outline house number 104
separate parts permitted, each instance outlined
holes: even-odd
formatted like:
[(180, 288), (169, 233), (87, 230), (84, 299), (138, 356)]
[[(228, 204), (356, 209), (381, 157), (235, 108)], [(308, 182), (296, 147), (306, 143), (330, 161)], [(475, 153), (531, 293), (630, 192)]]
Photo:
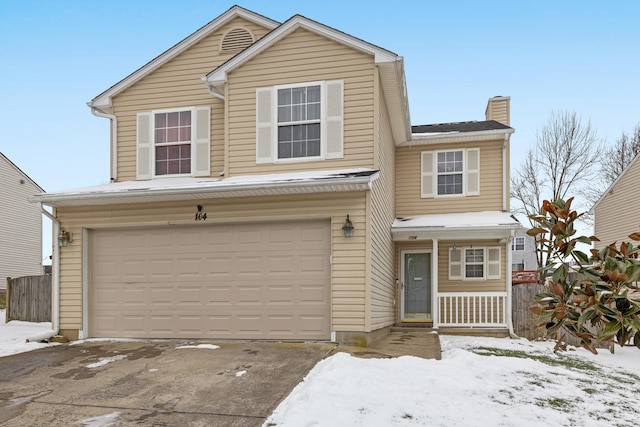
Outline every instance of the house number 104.
[(203, 209), (201, 205), (197, 205), (197, 212), (195, 215), (195, 221), (204, 221), (207, 219), (207, 215), (205, 211), (204, 213), (202, 210)]

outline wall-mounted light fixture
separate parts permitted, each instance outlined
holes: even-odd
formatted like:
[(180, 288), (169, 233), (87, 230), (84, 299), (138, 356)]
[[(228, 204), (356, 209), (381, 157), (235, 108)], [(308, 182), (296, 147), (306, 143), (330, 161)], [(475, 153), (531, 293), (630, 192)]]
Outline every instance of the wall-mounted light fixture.
[(72, 234), (72, 233), (67, 231), (63, 226), (60, 230), (58, 237), (58, 242), (61, 247), (66, 247), (69, 243), (73, 241)]
[(352, 237), (354, 232), (354, 228), (353, 224), (350, 220), (349, 215), (347, 215), (346, 220), (342, 228), (343, 233), (344, 237)]
[(457, 245), (454, 243), (452, 247), (452, 251), (457, 251)]

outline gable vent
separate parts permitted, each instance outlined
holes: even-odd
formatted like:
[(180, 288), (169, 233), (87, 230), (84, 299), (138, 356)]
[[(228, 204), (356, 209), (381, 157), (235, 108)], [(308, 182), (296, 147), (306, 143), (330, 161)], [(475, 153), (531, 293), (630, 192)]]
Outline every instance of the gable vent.
[(228, 52), (233, 51), (242, 50), (250, 46), (253, 42), (253, 36), (250, 31), (244, 28), (232, 28), (223, 38), (221, 43), (220, 52)]

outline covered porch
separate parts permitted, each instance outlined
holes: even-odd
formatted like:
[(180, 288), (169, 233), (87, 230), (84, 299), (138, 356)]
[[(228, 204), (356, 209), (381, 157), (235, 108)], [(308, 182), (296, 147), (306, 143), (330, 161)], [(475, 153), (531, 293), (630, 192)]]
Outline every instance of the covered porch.
[(479, 333), (483, 335), (492, 335), (497, 332), (512, 333), (511, 312), (511, 240), (521, 225), (510, 213), (490, 211), (416, 216), (396, 219), (391, 229), (398, 258), (398, 300), (397, 325), (408, 326), (431, 327), (443, 333)]

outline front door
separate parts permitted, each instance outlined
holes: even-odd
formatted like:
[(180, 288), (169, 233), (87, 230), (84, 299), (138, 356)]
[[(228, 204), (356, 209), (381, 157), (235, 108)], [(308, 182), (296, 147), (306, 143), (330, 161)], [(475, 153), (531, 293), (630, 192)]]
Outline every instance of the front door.
[(431, 296), (431, 253), (420, 251), (403, 251), (402, 256), (403, 260), (402, 265), (402, 296), (403, 300), (402, 305), (402, 321), (432, 321)]

